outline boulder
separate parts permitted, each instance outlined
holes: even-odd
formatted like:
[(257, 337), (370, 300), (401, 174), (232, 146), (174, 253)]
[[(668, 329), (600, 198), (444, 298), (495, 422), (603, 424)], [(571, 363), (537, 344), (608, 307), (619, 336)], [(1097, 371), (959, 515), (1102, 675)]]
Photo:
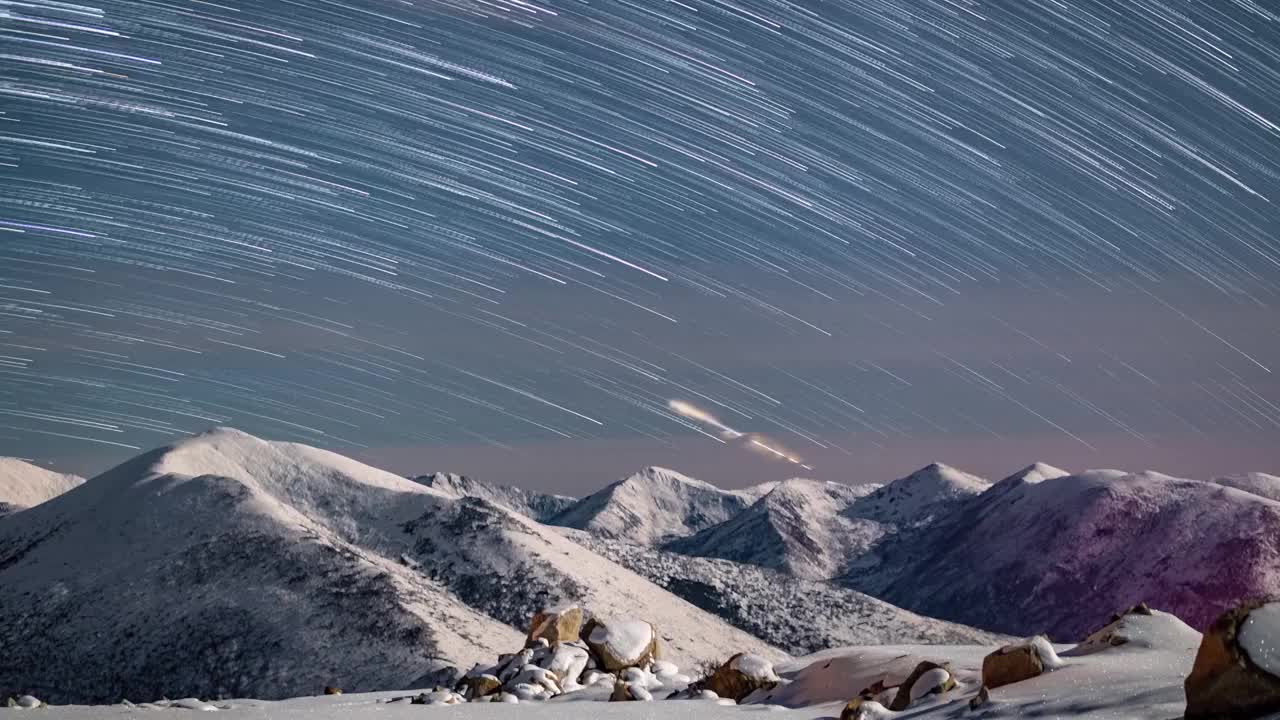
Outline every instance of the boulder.
[(730, 698), (737, 702), (758, 689), (771, 689), (777, 686), (779, 679), (769, 661), (759, 656), (740, 653), (733, 656), (719, 667), (701, 684), (700, 688), (712, 691), (720, 698)]
[(889, 707), (893, 711), (904, 711), (916, 700), (928, 694), (942, 694), (956, 687), (956, 681), (948, 666), (928, 661), (921, 661), (898, 688), (897, 692)]
[(1037, 637), (1030, 640), (1004, 646), (984, 658), (982, 668), (982, 684), (989, 689), (993, 689), (1029, 679), (1043, 674), (1046, 670), (1055, 668), (1059, 662), (1051, 647), (1043, 637)]
[(333, 686), (326, 686), (324, 689), (324, 695), (341, 695), (342, 693), (341, 689)]
[(657, 632), (653, 625), (647, 621), (631, 619), (619, 619), (595, 624), (587, 640), (588, 645), (603, 669), (608, 672), (614, 672), (630, 667), (644, 666), (658, 657), (659, 652)]
[(460, 683), (463, 694), (467, 699), (472, 700), (491, 695), (499, 691), (503, 685), (496, 675), (485, 673), (465, 676)]
[(1280, 710), (1280, 649), (1276, 646), (1280, 638), (1280, 600), (1248, 602), (1221, 615), (1204, 634), (1191, 671), (1183, 684), (1187, 701), (1185, 716), (1188, 720), (1215, 718), (1256, 718)]
[(583, 629), (584, 622), (587, 618), (585, 611), (576, 605), (568, 605), (540, 611), (530, 621), (526, 644), (531, 645), (540, 639), (546, 640), (552, 646), (558, 643), (579, 640)]

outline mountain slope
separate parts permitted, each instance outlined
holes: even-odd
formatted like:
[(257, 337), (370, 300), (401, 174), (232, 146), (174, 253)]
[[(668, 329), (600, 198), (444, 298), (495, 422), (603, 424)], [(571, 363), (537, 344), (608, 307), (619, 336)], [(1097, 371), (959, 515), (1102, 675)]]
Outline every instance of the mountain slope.
[(512, 486), (492, 484), (462, 475), (437, 472), (412, 478), (416, 482), (458, 497), (474, 497), (483, 499), (541, 522), (545, 522), (577, 502), (577, 498), (535, 492)]
[(597, 537), (582, 531), (563, 529), (566, 536), (605, 557), (638, 572), (669, 591), (721, 617), (737, 627), (793, 654), (805, 654), (829, 648), (850, 645), (907, 644), (999, 644), (1009, 638), (957, 624), (923, 617), (864, 594), (819, 581), (800, 580), (774, 570), (717, 559), (692, 557)]
[(40, 504), (69, 490), (84, 482), (84, 479), (74, 475), (56, 473), (15, 458), (0, 457), (0, 517)]
[(641, 545), (654, 545), (672, 538), (687, 536), (728, 519), (746, 507), (749, 502), (742, 494), (724, 490), (665, 468), (649, 467), (582, 499), (561, 513), (548, 520), (549, 524), (588, 531), (603, 537), (622, 540)]
[(1240, 599), (1280, 592), (1280, 503), (1231, 488), (1156, 474), (1101, 470), (1055, 478), (1036, 473), (1008, 478), (984, 493), (966, 500), (930, 526), (895, 535), (844, 580), (847, 585), (920, 613), (1008, 633), (1023, 634), (1046, 631), (1057, 640), (1080, 639), (1100, 617), (1143, 600), (1174, 613), (1194, 627), (1202, 627), (1218, 613)]
[(520, 627), (541, 604), (573, 599), (606, 614), (622, 613), (652, 620), (667, 639), (666, 648), (677, 662), (711, 652), (755, 651), (778, 657), (781, 653), (538, 524), (481, 499), (455, 497), (326, 451), (288, 443), (267, 442), (233, 430), (219, 429), (137, 457), (57, 498), (0, 522), (0, 643), (7, 657), (0, 665), (0, 688), (22, 688), (54, 702), (189, 695), (278, 697), (315, 692), (328, 683), (354, 690), (413, 686), (420, 677), (448, 665), (466, 666), (522, 646)]
[(848, 516), (848, 509), (879, 486), (850, 486), (837, 483), (792, 478), (780, 483), (746, 509), (722, 523), (691, 536), (670, 542), (663, 549), (687, 555), (716, 558), (781, 570), (805, 579), (824, 579), (838, 573), (848, 558), (861, 554), (892, 528), (876, 521)]

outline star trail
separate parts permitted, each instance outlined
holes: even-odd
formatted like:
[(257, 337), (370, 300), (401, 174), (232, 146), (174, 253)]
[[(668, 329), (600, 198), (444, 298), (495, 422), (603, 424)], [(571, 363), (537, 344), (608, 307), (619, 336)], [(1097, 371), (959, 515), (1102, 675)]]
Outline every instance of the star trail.
[[(466, 448), (539, 483), (610, 442), (738, 456), (722, 433), (673, 408), (680, 402), (810, 464), (822, 478), (850, 480), (876, 456), (910, 468), (978, 437), (996, 445), (1012, 471), (1030, 437), (1058, 464), (1102, 462), (1120, 444), (1155, 469), (1185, 470), (1187, 447), (1232, 447), (1212, 460), (1225, 472), (1233, 455), (1277, 461), (1280, 262), (1280, 6), (1266, 2), (863, 0), (842, 2), (726, 1), (319, 0), (66, 2), (0, 0), (0, 453), (61, 463), (118, 458), (216, 424), (377, 458), (381, 448), (417, 449), (421, 472), (446, 448)], [(793, 475), (795, 459), (760, 472)]]

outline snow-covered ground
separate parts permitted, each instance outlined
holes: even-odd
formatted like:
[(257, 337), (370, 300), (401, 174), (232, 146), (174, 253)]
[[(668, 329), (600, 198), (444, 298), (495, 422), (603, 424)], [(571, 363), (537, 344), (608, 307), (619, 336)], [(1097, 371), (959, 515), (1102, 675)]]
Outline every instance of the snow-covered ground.
[[(983, 657), (994, 648), (987, 646), (891, 646), (840, 648), (791, 661), (775, 668), (789, 682), (773, 690), (758, 691), (738, 706), (710, 700), (656, 700), (652, 702), (600, 702), (604, 694), (590, 690), (563, 695), (549, 701), (514, 704), (474, 703), (451, 706), (421, 706), (386, 701), (414, 693), (409, 691), (305, 698), (276, 702), (237, 700), (213, 702), (227, 720), (395, 720), (399, 718), (517, 718), (533, 720), (743, 720), (770, 717), (812, 720), (836, 718), (847, 701), (879, 679), (889, 686), (899, 683), (921, 659), (948, 663), (958, 687), (944, 694), (920, 697), (905, 712), (880, 715), (915, 720), (954, 718), (1080, 718), (1084, 720), (1165, 720), (1181, 716), (1184, 708), (1183, 681), (1191, 666), (1201, 636), (1169, 614), (1157, 612), (1151, 616), (1127, 615), (1122, 630), (1129, 642), (1077, 654), (1068, 646), (1058, 646), (1062, 666), (1041, 676), (991, 690), (989, 701), (973, 712), (967, 705), (979, 688)], [(100, 720), (189, 712), (185, 710), (151, 710), (135, 708), (74, 706), (7, 711), (7, 716), (22, 720), (25, 712), (37, 712), (46, 720)]]

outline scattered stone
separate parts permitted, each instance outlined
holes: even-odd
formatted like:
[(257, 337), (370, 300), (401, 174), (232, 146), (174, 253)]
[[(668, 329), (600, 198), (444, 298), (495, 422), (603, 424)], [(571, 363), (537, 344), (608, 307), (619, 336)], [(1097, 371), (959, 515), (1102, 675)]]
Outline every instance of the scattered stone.
[(990, 698), (990, 692), (987, 686), (983, 684), (980, 688), (978, 692), (969, 702), (969, 706), (971, 710), (976, 710), (989, 702)]
[[(984, 658), (982, 669), (982, 684), (988, 688), (992, 689), (1029, 679), (1043, 674), (1046, 669), (1044, 648), (1052, 649), (1044, 638), (1038, 636), (1027, 641), (1004, 646)], [(1050, 665), (1055, 667), (1058, 662), (1055, 654)]]
[[(1191, 671), (1183, 684), (1187, 700), (1185, 716), (1188, 720), (1206, 720), (1210, 718), (1257, 718), (1280, 710), (1280, 680), (1274, 667), (1276, 638), (1280, 637), (1280, 601), (1256, 601), (1244, 604), (1221, 615), (1204, 634)], [(1273, 663), (1272, 667), (1263, 666), (1269, 661)]]
[(702, 684), (702, 688), (712, 691), (720, 698), (728, 698), (738, 702), (754, 691), (761, 689), (771, 689), (777, 686), (779, 679), (769, 661), (759, 656), (740, 653), (733, 656), (713, 672)]
[(895, 711), (903, 711), (919, 698), (929, 694), (942, 694), (956, 687), (956, 682), (948, 666), (944, 664), (941, 665), (930, 661), (921, 661), (898, 688), (897, 692), (888, 709)]
[(541, 639), (552, 645), (563, 642), (579, 640), (586, 614), (582, 608), (575, 605), (567, 605), (542, 611), (535, 614), (531, 620), (526, 643), (532, 644)]
[(342, 693), (341, 689), (337, 687), (331, 686), (326, 686), (324, 689), (324, 695), (341, 695)]

